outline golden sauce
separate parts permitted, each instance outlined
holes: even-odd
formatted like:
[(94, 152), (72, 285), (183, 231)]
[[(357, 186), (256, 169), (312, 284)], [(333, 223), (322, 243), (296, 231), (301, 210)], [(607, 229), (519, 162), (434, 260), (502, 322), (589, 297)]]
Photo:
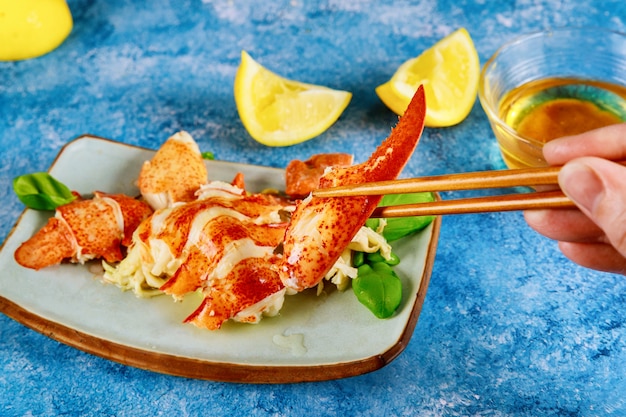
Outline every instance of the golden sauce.
[(613, 124), (621, 123), (621, 119), (609, 112), (600, 109), (592, 103), (574, 99), (559, 99), (541, 105), (534, 109), (520, 122), (516, 129), (521, 135), (545, 142), (557, 138), (576, 134)]
[[(623, 116), (626, 103), (626, 87), (610, 83), (584, 80), (561, 78), (549, 78), (531, 82), (516, 88), (503, 97), (500, 106), (500, 117), (521, 135), (544, 143), (559, 137), (576, 134), (602, 127), (626, 121)], [(591, 91), (586, 94), (574, 93), (569, 96), (559, 97), (549, 98), (548, 91), (554, 91), (553, 87), (559, 87), (561, 91)], [(595, 99), (605, 101), (601, 103)]]

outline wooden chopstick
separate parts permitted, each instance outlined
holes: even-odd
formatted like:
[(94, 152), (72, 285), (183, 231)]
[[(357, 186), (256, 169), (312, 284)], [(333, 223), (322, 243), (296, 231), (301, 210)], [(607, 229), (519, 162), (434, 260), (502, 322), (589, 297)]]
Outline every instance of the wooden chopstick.
[(561, 167), (553, 166), (553, 167), (487, 171), (424, 177), (356, 184), (313, 190), (313, 197), (340, 197), (366, 195), (378, 195), (425, 192), (450, 191), (495, 188), (502, 188), (522, 186), (531, 186), (555, 184)]
[(423, 203), (384, 207), (378, 207), (370, 217), (377, 218), (406, 217), (416, 216), (462, 214), (479, 213), (547, 208), (568, 208), (576, 205), (560, 191), (548, 191), (544, 192), (535, 192), (482, 197), (453, 200), (443, 200)]
[[(558, 176), (561, 166), (487, 171), (433, 176), (356, 184), (314, 190), (311, 194), (315, 197), (343, 197), (445, 191), (453, 191), (527, 186), (554, 185), (558, 183)], [(575, 207), (574, 203), (565, 196), (561, 190), (556, 191), (535, 192), (441, 201), (377, 208), (371, 217), (403, 217), (429, 215), (460, 214), (547, 208), (558, 208)], [(626, 165), (626, 161), (618, 161), (617, 164)]]
[[(489, 171), (445, 175), (348, 185), (315, 190), (311, 193), (316, 197), (343, 197), (369, 195), (379, 195), (424, 192), (451, 191), (527, 186), (550, 185), (557, 184), (560, 166)], [(557, 208), (574, 207), (573, 203), (560, 190), (556, 191), (523, 193), (432, 202), (377, 208), (371, 216), (380, 218), (417, 216), (478, 213), (546, 208)], [(626, 164), (623, 160), (620, 164)]]
[[(557, 184), (560, 166), (485, 171), (414, 178), (356, 184), (314, 190), (312, 194), (316, 197), (341, 197), (365, 195), (380, 195), (425, 192), (469, 190), (493, 188), (503, 188), (523, 186), (533, 186)], [(626, 165), (626, 161), (617, 161), (618, 164)]]

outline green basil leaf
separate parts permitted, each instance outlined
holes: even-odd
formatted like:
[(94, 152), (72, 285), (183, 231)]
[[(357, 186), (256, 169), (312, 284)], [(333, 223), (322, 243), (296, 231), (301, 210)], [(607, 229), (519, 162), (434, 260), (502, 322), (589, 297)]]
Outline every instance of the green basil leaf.
[[(391, 317), (400, 304), (402, 297), (402, 286), (401, 281), (397, 275), (391, 270), (389, 265), (382, 263), (376, 263), (371, 267), (365, 264), (358, 268), (359, 272), (356, 278), (352, 280), (352, 288), (359, 302), (365, 306), (377, 317), (382, 319)], [(386, 266), (379, 269), (389, 268), (391, 273), (385, 272), (381, 273), (376, 270), (378, 264)]]
[(384, 262), (374, 262), (376, 263), (371, 263), (370, 265), (375, 273), (382, 274), (396, 275), (391, 265), (388, 264)]
[(357, 276), (361, 276), (373, 273), (373, 270), (369, 264), (361, 264), (357, 269)]
[(54, 210), (58, 207), (73, 201), (76, 197), (67, 186), (57, 180), (47, 173), (42, 172), (23, 175), (13, 179), (13, 189), (20, 201), (28, 207), (37, 210)]
[(392, 252), (389, 260), (385, 259), (380, 253), (380, 251), (376, 251), (378, 252), (366, 254), (366, 259), (368, 263), (379, 263), (381, 262), (393, 266), (400, 264), (400, 258), (396, 254)]
[[(401, 238), (417, 232), (423, 229), (433, 221), (434, 216), (419, 216), (415, 217), (395, 218), (386, 219), (387, 223), (382, 234), (388, 242), (392, 242)], [(412, 204), (435, 201), (435, 197), (433, 193), (412, 193), (408, 194), (391, 194), (383, 196), (379, 206), (391, 206), (407, 204)], [(365, 225), (375, 230), (379, 224), (380, 219), (368, 219)]]
[(202, 158), (206, 160), (214, 160), (215, 158), (214, 153), (209, 151), (206, 151), (201, 153)]
[(358, 268), (360, 266), (364, 264), (365, 260), (365, 253), (363, 252), (357, 251), (353, 253), (352, 264), (353, 266)]

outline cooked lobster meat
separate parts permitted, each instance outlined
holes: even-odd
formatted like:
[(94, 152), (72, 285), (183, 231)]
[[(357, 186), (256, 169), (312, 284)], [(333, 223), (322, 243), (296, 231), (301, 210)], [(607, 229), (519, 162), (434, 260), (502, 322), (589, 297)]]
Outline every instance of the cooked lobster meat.
[[(185, 321), (206, 329), (219, 329), (227, 319), (251, 323), (260, 321), (262, 315), (274, 315), (281, 309), (285, 295), (317, 286), (337, 266), (346, 250), (380, 201), (381, 196), (330, 198), (307, 197), (295, 202), (272, 194), (251, 194), (246, 191), (243, 175), (237, 175), (231, 184), (207, 180), (207, 171), (197, 144), (186, 132), (180, 132), (167, 140), (151, 160), (143, 165), (138, 182), (143, 197), (154, 209), (143, 202), (126, 196), (97, 193), (93, 200), (74, 202), (58, 208), (54, 218), (16, 251), (15, 258), (22, 266), (37, 269), (68, 259), (76, 263), (102, 256), (106, 262), (104, 279), (139, 295), (168, 294), (178, 300), (193, 292), (201, 292), (203, 302)], [(305, 162), (293, 162), (287, 169), (288, 193), (292, 196), (306, 197), (315, 187), (326, 187), (395, 179), (409, 160), (422, 133), (426, 108), (424, 90), (420, 87), (397, 126), (366, 162), (353, 166), (351, 156), (343, 154), (316, 156)]]
[(207, 170), (197, 143), (187, 132), (181, 131), (170, 137), (159, 149), (151, 161), (146, 161), (141, 168), (138, 180), (138, 186), (143, 197), (154, 209), (165, 208), (177, 202), (189, 202), (195, 200), (195, 193), (201, 185), (206, 184), (208, 180)]
[[(358, 196), (356, 197), (328, 198), (311, 197), (299, 202), (286, 231), (283, 245), (284, 255), (280, 267), (281, 278), (285, 286), (298, 291), (316, 286), (330, 269), (379, 203), (382, 196)], [(366, 162), (348, 167), (334, 167), (326, 171), (319, 181), (319, 187), (330, 187), (376, 181), (393, 180), (398, 176), (410, 158), (419, 140), (423, 129), (426, 106), (423, 87), (419, 87), (404, 115), (388, 137), (376, 150)]]
[(152, 213), (152, 209), (144, 202), (124, 195), (96, 192), (93, 199), (77, 200), (57, 208), (55, 216), (50, 218), (45, 226), (17, 249), (14, 255), (16, 262), (22, 266), (36, 270), (66, 261), (82, 263), (95, 258), (103, 258), (108, 262), (118, 262), (124, 258), (124, 248), (130, 245), (133, 233), (140, 223)]

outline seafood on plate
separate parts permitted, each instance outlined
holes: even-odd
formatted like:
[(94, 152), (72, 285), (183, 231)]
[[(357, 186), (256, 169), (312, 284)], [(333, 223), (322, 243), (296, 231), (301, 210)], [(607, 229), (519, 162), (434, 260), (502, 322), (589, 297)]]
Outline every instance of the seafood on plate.
[(353, 156), (345, 153), (333, 153), (329, 154), (318, 154), (305, 161), (293, 160), (287, 165), (285, 172), (285, 190), (286, 194), (293, 198), (304, 198), (312, 191), (318, 187), (319, 181), (324, 174), (326, 170), (332, 167), (349, 166), (353, 164)]
[(197, 144), (187, 132), (182, 131), (169, 138), (162, 146), (151, 161), (147, 161), (142, 167), (137, 181), (143, 199), (137, 199), (120, 194), (108, 194), (95, 191), (93, 199), (80, 199), (59, 207), (55, 210), (55, 216), (49, 219), (46, 225), (16, 250), (14, 257), (17, 263), (25, 267), (38, 270), (67, 260), (76, 263), (83, 263), (89, 260), (101, 258), (110, 263), (121, 261), (125, 257), (124, 249), (131, 244), (134, 231), (156, 208), (166, 207), (177, 202), (192, 201), (196, 190), (207, 181), (207, 171)]
[(138, 185), (141, 195), (154, 209), (164, 208), (178, 202), (187, 202), (195, 200), (195, 193), (199, 187), (208, 181), (207, 169), (198, 146), (190, 134), (184, 131), (180, 131), (166, 140), (151, 160), (144, 163), (139, 174)]
[[(424, 91), (420, 88), (404, 115), (388, 137), (366, 162), (351, 166), (352, 158), (344, 154), (314, 157), (305, 162), (292, 164), (286, 174), (292, 197), (306, 197), (301, 200), (265, 193), (254, 194), (246, 191), (243, 175), (238, 173), (231, 183), (206, 180), (207, 172), (196, 143), (188, 134), (182, 132), (170, 138), (142, 168), (138, 182), (142, 196), (154, 208), (153, 212), (137, 223), (124, 259), (117, 254), (103, 253), (104, 280), (143, 297), (168, 294), (178, 301), (189, 294), (201, 294), (200, 306), (184, 321), (206, 329), (218, 329), (228, 320), (253, 323), (279, 312), (286, 296), (314, 287), (321, 288), (323, 280), (331, 281), (341, 290), (356, 276), (356, 269), (350, 265), (350, 251), (390, 253), (390, 247), (381, 235), (363, 225), (382, 197), (317, 198), (305, 195), (318, 186), (324, 187), (396, 178), (413, 153), (422, 131), (425, 112)], [(65, 239), (63, 230), (54, 234), (53, 242)], [(59, 228), (54, 221), (50, 229)], [(121, 241), (128, 243), (126, 234)]]
[[(316, 286), (332, 267), (379, 203), (383, 196), (358, 196), (335, 198), (309, 197), (298, 203), (285, 234), (283, 245), (284, 254), (280, 264), (281, 278), (286, 287), (299, 291)], [(414, 151), (423, 130), (426, 105), (423, 87), (419, 87), (405, 113), (389, 136), (376, 150), (366, 162), (348, 167), (335, 167), (327, 170), (320, 180), (318, 185), (322, 188), (376, 181), (393, 180), (398, 176)]]
[(150, 296), (162, 293), (181, 299), (187, 294), (198, 291), (204, 296), (201, 305), (186, 321), (203, 328), (214, 329), (220, 328), (223, 322), (230, 319), (243, 322), (258, 322), (263, 314), (272, 315), (280, 310), (286, 292), (275, 266), (279, 259), (276, 249), (282, 241), (292, 206), (289, 201), (267, 194), (249, 194), (237, 186), (219, 181), (211, 181), (200, 188), (195, 201), (158, 210), (139, 226), (133, 237), (133, 243), (126, 258), (115, 267), (105, 266), (105, 279), (125, 289), (132, 289), (138, 296)]
[(118, 262), (124, 258), (124, 248), (130, 245), (133, 233), (140, 223), (152, 213), (152, 209), (144, 202), (122, 194), (109, 194), (95, 191), (93, 199), (80, 199), (56, 208), (55, 216), (50, 218), (46, 224), (28, 240), (20, 245), (14, 255), (16, 262), (25, 267), (37, 270), (60, 263), (67, 260), (76, 263), (83, 263), (94, 258), (103, 258), (108, 262)]
[[(355, 276), (344, 256), (349, 245), (358, 245), (360, 250), (373, 252), (388, 244), (379, 241), (363, 225), (381, 197), (362, 197), (333, 199), (305, 198), (294, 206), (279, 198), (261, 194), (248, 194), (238, 186), (215, 182), (210, 182), (196, 191), (197, 201), (158, 210), (137, 229), (128, 257), (115, 268), (108, 267), (104, 278), (144, 296), (164, 292), (178, 299), (191, 292), (200, 291), (203, 297), (201, 305), (185, 320), (200, 327), (216, 329), (229, 319), (251, 323), (258, 322), (263, 315), (274, 315), (280, 310), (285, 296), (316, 286), (325, 278), (337, 283), (337, 276)], [(323, 185), (340, 185), (368, 181), (393, 179), (397, 176), (410, 157), (422, 132), (425, 109), (424, 92), (420, 89), (411, 105), (392, 133), (365, 163), (353, 166), (326, 166), (319, 182)], [(241, 185), (241, 177), (233, 182)]]

